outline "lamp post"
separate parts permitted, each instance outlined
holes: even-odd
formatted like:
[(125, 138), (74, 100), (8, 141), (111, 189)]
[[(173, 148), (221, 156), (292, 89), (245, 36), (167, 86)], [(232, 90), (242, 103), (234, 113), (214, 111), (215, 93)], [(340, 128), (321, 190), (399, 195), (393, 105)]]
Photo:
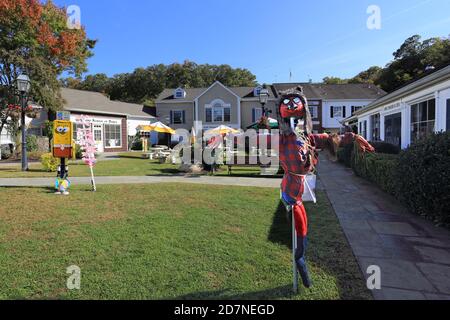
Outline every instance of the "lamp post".
[(21, 105), (21, 122), (22, 144), (22, 171), (28, 171), (28, 164), (26, 144), (26, 135), (25, 114), (25, 110), (28, 99), (28, 94), (31, 88), (31, 83), (29, 77), (24, 74), (20, 74), (16, 80), (16, 88), (19, 94), (20, 101)]
[(269, 110), (264, 106), (267, 104), (269, 97), (269, 91), (266, 87), (266, 85), (265, 84), (261, 90), (260, 89), (259, 99), (262, 106), (262, 112), (263, 116), (268, 116)]

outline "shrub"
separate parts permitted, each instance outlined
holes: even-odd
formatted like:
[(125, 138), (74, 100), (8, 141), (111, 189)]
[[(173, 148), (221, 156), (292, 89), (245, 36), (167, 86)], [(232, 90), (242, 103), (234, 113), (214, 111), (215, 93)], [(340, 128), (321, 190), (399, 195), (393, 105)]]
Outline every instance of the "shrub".
[(82, 153), (83, 153), (82, 149), (80, 145), (76, 144), (75, 147), (75, 158), (78, 159), (82, 159)]
[(38, 151), (38, 140), (36, 136), (34, 135), (27, 135), (26, 138), (26, 148), (28, 152)]
[(13, 151), (11, 146), (7, 144), (2, 144), (4, 145), (0, 145), (0, 149), (1, 159), (9, 159), (12, 155)]
[(348, 144), (343, 147), (338, 149), (337, 156), (338, 160), (350, 168), (352, 166), (351, 162), (352, 160), (352, 156), (354, 145), (352, 144)]
[(59, 160), (56, 158), (50, 153), (46, 153), (41, 156), (41, 163), (44, 169), (45, 170), (49, 172), (56, 172), (59, 164)]
[(374, 183), (387, 193), (394, 195), (396, 194), (396, 185), (394, 175), (397, 168), (398, 160), (398, 156), (394, 155), (377, 153), (373, 154), (361, 154), (353, 153), (351, 162), (353, 170), (357, 175), (366, 179)]
[(41, 158), (44, 153), (45, 155), (45, 152), (39, 151), (31, 151), (33, 152), (28, 152), (27, 154), (28, 160), (34, 160), (39, 161)]
[(411, 210), (440, 224), (450, 225), (450, 132), (434, 134), (413, 144), (407, 149), (401, 152), (399, 158), (399, 164), (395, 174), (399, 199)]
[(383, 142), (370, 142), (370, 143), (375, 149), (377, 153), (390, 154), (399, 154), (401, 150), (398, 146), (389, 143)]

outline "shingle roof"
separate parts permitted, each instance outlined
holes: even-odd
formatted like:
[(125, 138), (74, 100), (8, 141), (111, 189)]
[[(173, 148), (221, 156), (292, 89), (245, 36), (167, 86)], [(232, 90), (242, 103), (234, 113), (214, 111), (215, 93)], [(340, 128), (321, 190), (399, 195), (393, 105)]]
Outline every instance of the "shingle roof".
[[(322, 84), (300, 83), (276, 83), (268, 87), (269, 89), (270, 96), (277, 98), (279, 91), (283, 91), (298, 86), (302, 86), (305, 94), (308, 99), (337, 100), (364, 99), (377, 99), (387, 94), (383, 90), (374, 85), (368, 84)], [(167, 101), (174, 102), (191, 102), (209, 88), (186, 88), (186, 97), (182, 99), (174, 99), (174, 92), (177, 89), (165, 89), (158, 97), (156, 102), (163, 102)], [(254, 93), (254, 87), (228, 87), (230, 90), (243, 99), (250, 98), (255, 98)]]
[(145, 106), (137, 104), (128, 103), (117, 101), (113, 101), (101, 93), (95, 92), (71, 89), (65, 88), (61, 88), (61, 95), (65, 101), (64, 105), (64, 109), (70, 111), (90, 111), (94, 113), (116, 114), (129, 116), (153, 118)]
[[(174, 96), (174, 92), (176, 89), (169, 88), (164, 90), (158, 97), (155, 102), (163, 102), (167, 101), (174, 102), (192, 102), (199, 96), (209, 88), (184, 88), (186, 94), (185, 98), (181, 98), (175, 99)], [(255, 87), (226, 87), (238, 96), (244, 99), (247, 98), (255, 98), (254, 91)], [(276, 97), (275, 93), (273, 92), (270, 86), (268, 88), (270, 97)]]
[(385, 95), (386, 92), (374, 85), (370, 84), (324, 84), (302, 83), (276, 83), (272, 85), (279, 92), (299, 85), (302, 86), (305, 94), (308, 99), (337, 100), (362, 99), (377, 99)]

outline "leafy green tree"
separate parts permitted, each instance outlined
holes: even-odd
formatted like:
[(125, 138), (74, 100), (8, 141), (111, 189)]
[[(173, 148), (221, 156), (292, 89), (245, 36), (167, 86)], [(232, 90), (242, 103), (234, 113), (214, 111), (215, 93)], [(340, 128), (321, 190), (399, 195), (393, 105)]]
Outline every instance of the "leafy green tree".
[(95, 41), (88, 39), (83, 28), (70, 30), (67, 26), (67, 16), (65, 10), (56, 6), (50, 1), (43, 3), (38, 0), (0, 0), (0, 132), (7, 124), (9, 128), (17, 127), (18, 118), (11, 118), (10, 106), (19, 104), (14, 94), (14, 83), (19, 74), (25, 73), (30, 77), (32, 84), (32, 89), (30, 96), (33, 101), (47, 108), (56, 109), (60, 108), (62, 104), (62, 99), (60, 95), (58, 76), (64, 72), (80, 76), (86, 69), (86, 61), (92, 54), (91, 50), (95, 46)]

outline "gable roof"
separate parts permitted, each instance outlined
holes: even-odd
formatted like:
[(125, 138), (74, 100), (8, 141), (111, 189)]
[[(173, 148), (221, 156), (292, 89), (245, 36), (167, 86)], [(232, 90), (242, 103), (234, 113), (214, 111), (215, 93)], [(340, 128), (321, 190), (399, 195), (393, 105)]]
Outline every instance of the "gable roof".
[[(243, 99), (257, 98), (254, 94), (254, 89), (257, 87), (230, 87), (224, 86), (220, 81), (216, 81), (208, 88), (182, 88), (185, 90), (186, 94), (185, 98), (181, 98), (175, 99), (174, 94), (176, 88), (172, 88), (164, 89), (162, 93), (158, 97), (156, 100), (156, 103), (163, 102), (171, 102), (175, 103), (180, 102), (193, 102), (194, 100), (202, 95), (216, 84), (218, 83), (235, 95)], [(276, 94), (273, 90), (272, 86), (268, 86), (270, 98), (276, 98)]]
[(308, 99), (335, 100), (349, 100), (360, 99), (364, 100), (366, 99), (370, 100), (377, 99), (385, 95), (387, 93), (373, 84), (343, 84), (299, 83), (275, 83), (273, 86), (277, 92), (286, 90), (298, 86), (302, 86), (305, 94)]
[(104, 114), (110, 114), (135, 117), (155, 118), (150, 113), (149, 108), (142, 105), (117, 101), (113, 101), (101, 93), (95, 92), (64, 88), (61, 88), (61, 94), (64, 100), (64, 109), (68, 111), (88, 112)]

